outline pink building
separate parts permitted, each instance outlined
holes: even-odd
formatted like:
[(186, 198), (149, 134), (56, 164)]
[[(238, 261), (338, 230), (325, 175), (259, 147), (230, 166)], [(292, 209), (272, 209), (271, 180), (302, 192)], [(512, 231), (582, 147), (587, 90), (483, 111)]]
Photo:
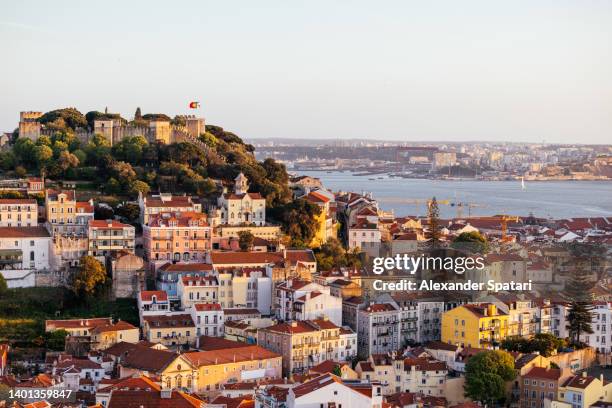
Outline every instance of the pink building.
[(143, 238), (144, 256), (154, 270), (169, 261), (181, 261), (185, 262), (196, 261), (202, 262), (206, 259), (206, 255), (211, 247), (211, 228), (207, 221), (206, 214), (198, 212), (175, 212), (171, 213), (152, 214), (147, 225), (143, 226)]

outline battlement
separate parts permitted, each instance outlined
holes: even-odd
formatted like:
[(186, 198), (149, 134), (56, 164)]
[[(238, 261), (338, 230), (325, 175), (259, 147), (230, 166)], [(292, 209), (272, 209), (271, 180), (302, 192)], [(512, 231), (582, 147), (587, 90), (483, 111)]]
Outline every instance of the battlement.
[(20, 120), (21, 122), (26, 121), (34, 121), (39, 119), (43, 114), (42, 112), (36, 111), (24, 111), (20, 112)]

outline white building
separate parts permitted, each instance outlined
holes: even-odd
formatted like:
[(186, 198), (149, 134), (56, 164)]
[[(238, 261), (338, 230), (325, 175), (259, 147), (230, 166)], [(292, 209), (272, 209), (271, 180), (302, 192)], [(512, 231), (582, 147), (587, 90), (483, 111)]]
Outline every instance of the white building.
[(358, 351), (360, 356), (368, 356), (374, 354), (382, 354), (394, 351), (399, 350), (401, 346), (400, 331), (400, 310), (396, 303), (373, 303), (363, 309), (357, 311), (357, 319)]
[(207, 302), (216, 303), (218, 300), (218, 296), (219, 286), (217, 278), (213, 276), (181, 276), (178, 282), (177, 291), (181, 304), (184, 309), (190, 308), (194, 303)]
[(325, 374), (290, 389), (287, 398), (287, 408), (311, 408), (330, 407), (330, 401), (335, 407), (358, 408), (380, 408), (382, 405), (382, 392), (380, 384), (374, 383), (364, 382), (356, 380), (344, 380), (332, 374)]
[(219, 303), (195, 303), (188, 309), (196, 326), (196, 334), (198, 337), (202, 335), (216, 337), (224, 337), (224, 313)]
[(235, 185), (233, 193), (224, 192), (218, 199), (220, 222), (223, 225), (232, 225), (253, 224), (257, 226), (265, 226), (265, 212), (266, 206), (265, 199), (258, 193), (248, 193), (249, 186), (248, 179), (241, 172), (235, 179)]
[(612, 353), (612, 303), (606, 302), (596, 302), (592, 311), (592, 320), (591, 327), (593, 330), (593, 334), (583, 334), (580, 339), (590, 346), (596, 349), (597, 352), (602, 353)]
[(274, 303), (277, 317), (281, 320), (312, 320), (326, 317), (337, 326), (342, 326), (342, 297), (332, 296), (330, 288), (316, 283), (293, 279), (283, 282), (276, 286)]
[(229, 306), (233, 308), (257, 308), (262, 315), (270, 315), (272, 303), (272, 287), (271, 268), (267, 267), (257, 267), (253, 268), (218, 268), (219, 290), (219, 301), (222, 307)]
[(7, 282), (8, 288), (21, 287), (30, 287), (35, 286), (36, 279), (35, 278), (36, 273), (46, 273), (50, 272), (51, 237), (47, 229), (41, 226), (34, 227), (0, 227), (0, 271)]
[(21, 227), (38, 226), (38, 207), (36, 199), (0, 199), (0, 227)]
[(170, 313), (170, 304), (167, 293), (162, 290), (155, 290), (151, 291), (140, 291), (137, 298), (137, 302), (139, 311), (140, 321), (143, 322), (143, 316), (160, 315), (164, 315)]

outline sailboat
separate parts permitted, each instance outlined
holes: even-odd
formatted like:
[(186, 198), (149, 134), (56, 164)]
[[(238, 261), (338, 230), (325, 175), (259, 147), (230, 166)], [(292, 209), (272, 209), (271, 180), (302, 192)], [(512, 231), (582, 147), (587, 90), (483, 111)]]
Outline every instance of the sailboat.
[(521, 188), (522, 190), (526, 190), (526, 186), (524, 181), (524, 177), (521, 177)]

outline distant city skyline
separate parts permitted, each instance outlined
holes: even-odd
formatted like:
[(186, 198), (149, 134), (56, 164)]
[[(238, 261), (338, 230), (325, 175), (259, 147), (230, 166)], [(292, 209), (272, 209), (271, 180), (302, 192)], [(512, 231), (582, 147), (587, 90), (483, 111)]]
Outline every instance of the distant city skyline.
[[(276, 1), (223, 3), (187, 1), (171, 4), (152, 1), (121, 2), (110, 0), (101, 7), (92, 3), (27, 1), (0, 4), (0, 53), (3, 57), (0, 79), (0, 131), (12, 131), (18, 124), (20, 110), (47, 111), (72, 105), (84, 113), (93, 110), (116, 112), (130, 119), (138, 106), (143, 113), (198, 114), (246, 139), (278, 138), (307, 139), (351, 139), (453, 142), (469, 141), (602, 144), (612, 141), (612, 58), (609, 41), (612, 36), (612, 3), (575, 1), (509, 2), (472, 1), (406, 2), (280, 2)], [(189, 101), (201, 101), (201, 110), (188, 110)]]

